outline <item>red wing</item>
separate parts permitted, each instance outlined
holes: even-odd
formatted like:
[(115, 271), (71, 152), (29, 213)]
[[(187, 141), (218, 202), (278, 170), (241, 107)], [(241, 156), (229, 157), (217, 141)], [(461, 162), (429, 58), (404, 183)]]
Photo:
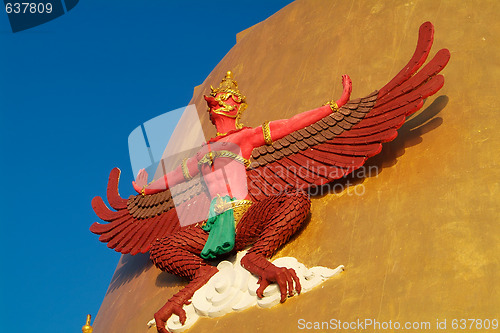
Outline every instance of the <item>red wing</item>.
[[(207, 217), (199, 215), (203, 212), (207, 213), (208, 209), (199, 209), (209, 205), (209, 200), (203, 189), (200, 179), (196, 178), (187, 183), (180, 184), (168, 190), (152, 195), (141, 195), (131, 196), (127, 199), (121, 198), (118, 192), (118, 184), (120, 172), (119, 168), (114, 168), (110, 173), (107, 190), (108, 202), (115, 211), (108, 208), (101, 197), (97, 196), (92, 199), (92, 206), (98, 217), (110, 223), (105, 224), (93, 223), (89, 230), (94, 233), (100, 235), (99, 240), (116, 251), (124, 254), (129, 253), (133, 255), (149, 251), (151, 243), (155, 240), (176, 232), (182, 227), (179, 221), (183, 221), (182, 225), (186, 225), (185, 221), (187, 217), (201, 221)], [(172, 192), (175, 199), (172, 198)]]
[(446, 65), (451, 55), (447, 49), (440, 50), (428, 64), (418, 71), (427, 58), (432, 44), (434, 31), (431, 22), (426, 22), (420, 27), (418, 44), (414, 55), (405, 67), (385, 86), (364, 98), (349, 101), (337, 111), (313, 124), (286, 136), (270, 145), (256, 148), (252, 153), (253, 161), (248, 172), (248, 187), (250, 195), (253, 199), (282, 192), (289, 188), (306, 190), (313, 186), (322, 185), (344, 176), (361, 167), (369, 157), (376, 155), (382, 150), (382, 143), (396, 139), (397, 129), (401, 127), (407, 117), (421, 108), (425, 99), (440, 90), (444, 83), (443, 75), (437, 75)]

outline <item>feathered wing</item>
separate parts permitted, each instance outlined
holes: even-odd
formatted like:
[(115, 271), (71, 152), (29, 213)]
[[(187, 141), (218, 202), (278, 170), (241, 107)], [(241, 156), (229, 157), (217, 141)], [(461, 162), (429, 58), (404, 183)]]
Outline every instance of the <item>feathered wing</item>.
[(382, 148), (382, 143), (396, 139), (397, 129), (401, 127), (408, 116), (420, 109), (423, 105), (423, 100), (439, 91), (445, 82), (443, 76), (438, 74), (446, 65), (451, 55), (447, 49), (440, 50), (428, 64), (418, 71), (429, 55), (432, 44), (434, 31), (431, 22), (426, 22), (420, 28), (416, 51), (406, 66), (384, 87), (363, 98), (349, 101), (337, 111), (315, 123), (275, 141), (272, 145), (258, 147), (252, 151), (252, 163), (248, 172), (248, 191), (253, 199), (278, 193), (290, 188), (307, 190), (312, 186), (318, 186), (340, 178), (361, 167), (367, 159), (379, 153)]
[(182, 228), (180, 221), (183, 221), (182, 225), (187, 225), (186, 220), (195, 221), (205, 220), (210, 202), (204, 188), (200, 177), (196, 177), (189, 181), (175, 186), (171, 189), (152, 195), (140, 195), (131, 196), (127, 199), (121, 198), (118, 192), (118, 186), (120, 170), (116, 168), (110, 172), (107, 190), (107, 198), (110, 205), (115, 211), (108, 208), (101, 197), (97, 196), (92, 199), (92, 206), (98, 217), (109, 223), (103, 224), (95, 222), (90, 228), (91, 232), (100, 235), (99, 240), (117, 252), (135, 254), (148, 252), (151, 244), (155, 240), (176, 232)]
[[(252, 164), (247, 172), (249, 194), (255, 201), (261, 197), (279, 193), (289, 188), (306, 190), (312, 186), (319, 186), (344, 176), (361, 167), (368, 158), (379, 153), (383, 143), (393, 140), (407, 117), (421, 108), (424, 99), (436, 93), (444, 85), (444, 78), (438, 74), (446, 65), (450, 56), (449, 51), (445, 49), (439, 51), (428, 64), (418, 71), (427, 58), (433, 41), (433, 25), (427, 21), (420, 28), (418, 44), (415, 53), (407, 65), (384, 87), (363, 98), (350, 101), (337, 111), (313, 124), (286, 136), (270, 145), (256, 148), (252, 153)], [(114, 210), (109, 209), (99, 196), (92, 200), (93, 211), (108, 224), (94, 223), (89, 229), (94, 233), (100, 235), (99, 240), (119, 252), (135, 254), (147, 252), (154, 240), (176, 232), (184, 225), (205, 219), (210, 202), (200, 177), (178, 185), (169, 190), (152, 195), (138, 195), (123, 199), (118, 193), (119, 168), (111, 171), (107, 191), (108, 202)]]

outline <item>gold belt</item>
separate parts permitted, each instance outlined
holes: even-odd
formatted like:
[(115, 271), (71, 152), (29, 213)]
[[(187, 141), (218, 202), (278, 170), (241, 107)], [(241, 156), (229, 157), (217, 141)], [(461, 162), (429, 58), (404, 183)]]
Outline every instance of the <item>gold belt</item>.
[(222, 151), (211, 151), (207, 153), (199, 160), (198, 165), (199, 169), (203, 164), (208, 164), (211, 166), (216, 158), (218, 158), (223, 157), (232, 159), (242, 164), (246, 167), (250, 166), (250, 161), (246, 159), (241, 156), (230, 151), (224, 150), (220, 150)]
[(248, 200), (238, 200), (230, 202), (225, 202), (221, 199), (218, 198), (216, 203), (214, 207), (215, 214), (220, 214), (230, 209), (233, 209), (233, 213), (235, 222), (236, 225), (240, 221), (243, 216), (253, 203), (252, 201)]

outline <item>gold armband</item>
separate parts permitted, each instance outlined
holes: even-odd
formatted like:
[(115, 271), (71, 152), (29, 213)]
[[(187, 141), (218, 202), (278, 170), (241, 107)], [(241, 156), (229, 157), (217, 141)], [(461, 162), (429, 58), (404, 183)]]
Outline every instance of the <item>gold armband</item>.
[(337, 103), (333, 100), (332, 100), (328, 102), (323, 105), (329, 105), (332, 111), (332, 113), (338, 111), (339, 108), (338, 107)]
[(205, 164), (213, 165), (214, 162), (216, 158), (220, 158), (223, 157), (232, 159), (242, 164), (246, 167), (250, 166), (250, 161), (246, 159), (241, 156), (230, 151), (224, 150), (220, 150), (222, 151), (211, 151), (207, 153), (199, 160), (198, 164), (198, 168), (200, 168)]
[(153, 179), (152, 181), (143, 186), (141, 191), (141, 195), (144, 196), (146, 195), (145, 192), (146, 187), (150, 185), (155, 181)]
[(262, 126), (263, 134), (265, 142), (267, 145), (271, 145), (272, 144), (272, 140), (270, 130), (269, 121), (265, 121)]
[(192, 179), (193, 177), (190, 175), (189, 170), (186, 163), (187, 158), (184, 158), (181, 164), (181, 168), (182, 168), (183, 175), (186, 181), (188, 181)]

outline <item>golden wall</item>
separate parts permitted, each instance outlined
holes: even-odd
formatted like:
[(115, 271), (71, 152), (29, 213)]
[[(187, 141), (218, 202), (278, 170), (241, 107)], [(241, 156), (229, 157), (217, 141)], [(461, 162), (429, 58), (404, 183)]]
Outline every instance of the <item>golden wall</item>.
[[(363, 178), (350, 180), (353, 185), (346, 190), (313, 197), (310, 223), (275, 256), (294, 256), (308, 266), (346, 267), (345, 272), (309, 293), (294, 297), (271, 309), (252, 309), (215, 319), (201, 319), (187, 332), (273, 332), (280, 329), (286, 332), (300, 331), (298, 321), (321, 322), (336, 319), (344, 321), (369, 318), (380, 321), (407, 321), (430, 322), (434, 329), (437, 321), (447, 319), (447, 332), (452, 332), (451, 321), (456, 318), (500, 318), (499, 271), (500, 249), (499, 206), (500, 150), (500, 56), (500, 1), (379, 0), (375, 1), (298, 0), (271, 17), (239, 34), (237, 43), (211, 73), (203, 84), (195, 89), (193, 101), (197, 106), (206, 134), (215, 136), (215, 130), (209, 123), (202, 95), (208, 94), (210, 85), (217, 86), (227, 70), (232, 70), (242, 92), (246, 95), (249, 106), (242, 119), (245, 125), (256, 126), (267, 120), (284, 118), (317, 107), (342, 93), (341, 74), (349, 74), (353, 82), (353, 98), (362, 97), (384, 85), (406, 64), (413, 52), (421, 22), (430, 21), (435, 25), (435, 40), (431, 56), (442, 47), (451, 50), (451, 60), (444, 71), (445, 85), (441, 91), (427, 100), (422, 110), (402, 127), (396, 140), (384, 145), (383, 152), (366, 163), (373, 173)], [(96, 333), (155, 332), (155, 328), (147, 328), (146, 324), (158, 308), (185, 283), (181, 279), (159, 271), (150, 263), (147, 255), (132, 256), (124, 255), (121, 259), (94, 324)], [(190, 125), (181, 123), (178, 127), (187, 132)]]

